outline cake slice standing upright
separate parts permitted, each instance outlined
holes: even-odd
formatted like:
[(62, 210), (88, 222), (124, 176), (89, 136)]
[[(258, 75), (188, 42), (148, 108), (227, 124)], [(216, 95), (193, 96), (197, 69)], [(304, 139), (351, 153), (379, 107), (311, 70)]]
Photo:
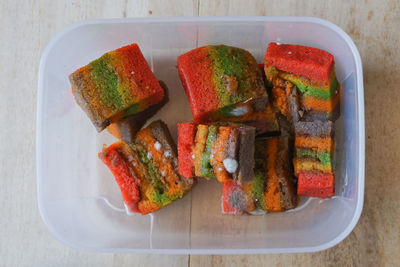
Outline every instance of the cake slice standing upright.
[(293, 161), (295, 175), (298, 177), (298, 195), (324, 198), (328, 198), (334, 196), (334, 185), (333, 156), (334, 149), (333, 130), (333, 123), (330, 121), (323, 122), (318, 120), (311, 122), (299, 122), (295, 124), (295, 157)]
[(253, 178), (255, 129), (255, 127), (229, 123), (203, 124), (197, 125), (193, 123), (180, 123), (178, 126), (178, 149), (179, 169), (181, 174), (185, 177), (195, 177), (216, 178), (219, 182), (234, 181), (240, 183), (248, 181)]

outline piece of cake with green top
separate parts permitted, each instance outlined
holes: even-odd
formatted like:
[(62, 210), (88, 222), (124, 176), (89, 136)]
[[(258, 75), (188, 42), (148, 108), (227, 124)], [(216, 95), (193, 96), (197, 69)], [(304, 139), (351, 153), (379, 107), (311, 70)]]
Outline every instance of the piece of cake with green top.
[(267, 92), (263, 82), (262, 73), (252, 55), (246, 50), (234, 47), (223, 45), (209, 45), (192, 50), (178, 57), (178, 67), (179, 75), (188, 98), (194, 119), (194, 122), (199, 123), (215, 121), (219, 121), (223, 118), (231, 118), (238, 117), (255, 112), (260, 112), (264, 110), (268, 99)]
[(241, 185), (231, 182), (225, 182), (223, 186), (222, 206), (224, 214), (228, 214), (235, 215), (243, 213), (258, 214), (262, 211), (275, 212), (280, 212), (295, 208), (298, 202), (296, 191), (296, 180), (291, 171), (290, 160), (290, 152), (289, 139), (286, 137), (273, 137), (275, 138), (260, 139), (256, 141), (254, 176), (252, 180)]
[(150, 69), (137, 44), (132, 44), (107, 53), (83, 67), (77, 70), (69, 76), (75, 100), (91, 120), (94, 125), (99, 132), (106, 128), (110, 124), (118, 121), (130, 115), (139, 113), (147, 108), (160, 102), (164, 96), (164, 92), (159, 83)]
[(223, 182), (232, 180), (239, 183), (251, 180), (253, 177), (253, 169), (255, 130), (254, 127), (230, 123), (201, 124), (197, 125), (192, 123), (180, 123), (178, 126), (178, 149), (179, 169), (181, 174), (185, 177), (195, 177), (216, 178), (218, 181)]
[[(272, 94), (275, 106), (285, 115), (293, 115), (290, 110), (297, 111), (299, 114), (288, 119), (296, 121), (296, 119), (309, 120), (319, 119), (320, 120), (335, 120), (339, 113), (340, 89), (340, 85), (336, 78), (334, 56), (323, 50), (306, 46), (286, 44), (279, 44), (272, 42), (268, 46), (265, 56), (265, 72), (267, 79), (273, 84)], [(290, 97), (298, 99), (297, 108), (289, 99)], [(291, 89), (291, 85), (295, 86), (299, 92), (298, 96)], [(289, 114), (285, 114), (287, 110)]]
[(99, 157), (109, 168), (113, 174), (120, 188), (127, 211), (144, 214), (150, 213), (168, 205), (174, 201), (182, 197), (191, 190), (195, 179), (182, 177), (178, 171), (178, 162), (176, 148), (167, 127), (163, 122), (158, 120), (153, 122), (148, 126), (138, 132), (134, 141), (129, 144), (123, 141), (119, 141), (107, 147), (104, 147)]
[(295, 124), (295, 157), (293, 161), (295, 175), (298, 177), (298, 194), (300, 195), (325, 198), (333, 196), (334, 192), (334, 185), (333, 156), (334, 149), (333, 132), (333, 123), (329, 121), (322, 122), (322, 121), (317, 120), (312, 122), (299, 122)]

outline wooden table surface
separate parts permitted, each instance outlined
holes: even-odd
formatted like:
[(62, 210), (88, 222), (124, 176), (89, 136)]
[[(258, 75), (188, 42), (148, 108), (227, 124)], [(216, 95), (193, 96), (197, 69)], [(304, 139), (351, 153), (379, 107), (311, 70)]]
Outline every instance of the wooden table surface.
[[(0, 122), (2, 126), (0, 133), (0, 175), (2, 183), (0, 187), (0, 266), (197, 266), (263, 266), (267, 265), (340, 266), (400, 266), (400, 115), (396, 114), (400, 101), (400, 92), (397, 88), (400, 83), (400, 6), (398, 0), (384, 1), (375, 0), (355, 1), (315, 1), (255, 1), (251, 0), (221, 1), (212, 0), (170, 1), (121, 0), (117, 1), (32, 1), (0, 0)], [(35, 156), (35, 134), (37, 79), (39, 60), (45, 46), (55, 34), (69, 24), (83, 20), (96, 18), (162, 16), (199, 16), (228, 15), (288, 15), (315, 16), (329, 20), (341, 27), (353, 38), (360, 52), (364, 66), (366, 134), (366, 164), (365, 201), (362, 216), (354, 231), (340, 244), (325, 251), (307, 254), (267, 255), (202, 256), (192, 255), (175, 256), (161, 255), (101, 254), (79, 252), (60, 243), (48, 232), (39, 215), (37, 204)]]

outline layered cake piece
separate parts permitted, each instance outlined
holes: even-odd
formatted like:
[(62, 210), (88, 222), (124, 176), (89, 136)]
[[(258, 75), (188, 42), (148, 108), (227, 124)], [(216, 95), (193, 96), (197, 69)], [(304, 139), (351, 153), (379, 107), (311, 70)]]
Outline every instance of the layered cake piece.
[[(315, 48), (297, 45), (270, 43), (264, 58), (265, 60), (265, 72), (267, 79), (273, 84), (272, 95), (274, 99), (274, 104), (284, 115), (288, 116), (289, 121), (296, 121), (300, 118), (304, 120), (334, 120), (337, 116), (339, 112), (340, 90), (340, 86), (336, 78), (333, 55), (325, 51)], [(293, 88), (297, 88), (299, 92), (297, 94)], [(297, 102), (293, 101), (295, 98)]]
[(135, 138), (136, 134), (143, 126), (147, 121), (150, 118), (156, 114), (168, 101), (168, 90), (166, 85), (162, 81), (158, 81), (162, 87), (164, 91), (164, 97), (161, 101), (154, 105), (153, 105), (146, 109), (136, 114), (130, 115), (120, 120), (110, 124), (107, 129), (111, 134), (117, 138), (129, 143), (133, 142)]
[(289, 137), (275, 137), (277, 138), (272, 138), (257, 140), (255, 156), (256, 168), (254, 180), (254, 193), (256, 206), (261, 209), (276, 212), (283, 211), (295, 208), (297, 206), (296, 181), (292, 174), (292, 170), (290, 162), (290, 154)]
[(162, 121), (154, 121), (147, 127), (138, 132), (134, 141), (129, 144), (123, 141), (119, 141), (105, 148), (99, 153), (99, 157), (109, 168), (113, 174), (118, 184), (122, 194), (124, 202), (128, 211), (144, 214), (153, 212), (163, 207), (184, 196), (191, 188), (194, 182), (193, 178), (183, 178), (178, 171), (178, 162), (175, 145), (171, 137), (167, 127)]
[(295, 124), (295, 157), (293, 160), (295, 174), (298, 178), (298, 194), (300, 195), (324, 198), (334, 196), (334, 176), (332, 163), (334, 147), (333, 134), (333, 123), (329, 121), (322, 122), (322, 121), (317, 120), (312, 122), (299, 122)]
[(255, 127), (240, 125), (230, 123), (222, 124), (201, 124), (197, 125), (192, 123), (180, 123), (178, 126), (178, 147), (179, 169), (181, 174), (185, 177), (195, 177), (216, 178), (221, 182), (229, 181), (231, 180), (240, 183), (253, 179), (253, 163), (255, 132)]
[(138, 113), (159, 102), (164, 98), (164, 91), (150, 69), (137, 44), (132, 44), (107, 53), (71, 74), (69, 77), (75, 99), (79, 106), (83, 109), (99, 132), (106, 128), (108, 125), (130, 115)]
[(289, 140), (287, 137), (274, 137), (276, 138), (261, 139), (256, 141), (254, 177), (252, 181), (244, 183), (240, 185), (233, 182), (225, 182), (223, 186), (222, 207), (224, 214), (230, 214), (253, 213), (257, 209), (262, 211), (279, 212), (295, 208), (297, 206), (296, 181), (291, 172)]
[(262, 73), (253, 57), (248, 51), (239, 48), (222, 45), (212, 46), (211, 45), (198, 48), (190, 51), (178, 57), (178, 68), (180, 77), (188, 98), (195, 122), (200, 123), (220, 120), (224, 118), (231, 118), (238, 117), (255, 112), (259, 112), (264, 111), (268, 98), (262, 77)]

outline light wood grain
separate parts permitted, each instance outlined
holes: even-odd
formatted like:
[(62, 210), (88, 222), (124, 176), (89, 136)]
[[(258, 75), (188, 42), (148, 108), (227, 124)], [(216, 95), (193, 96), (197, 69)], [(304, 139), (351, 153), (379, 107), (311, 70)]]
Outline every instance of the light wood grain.
[[(398, 266), (400, 259), (400, 176), (400, 126), (400, 118), (397, 112), (400, 99), (400, 91), (396, 88), (400, 81), (399, 67), (400, 53), (398, 47), (400, 40), (400, 5), (396, 0), (382, 2), (377, 0), (361, 1), (264, 1), (254, 0), (218, 1), (214, 0), (174, 1), (73, 1), (23, 1), (1, 0), (0, 5), (0, 120), (2, 127), (0, 134), (0, 175), (2, 183), (0, 187), (0, 202), (2, 214), (0, 221), (0, 266), (188, 266), (261, 266), (270, 265), (285, 266), (289, 265), (318, 266)], [(337, 246), (319, 253), (287, 255), (182, 256), (99, 254), (79, 252), (63, 245), (50, 235), (41, 220), (37, 207), (35, 161), (35, 125), (37, 72), (41, 53), (52, 36), (68, 24), (90, 18), (161, 16), (193, 16), (198, 15), (295, 15), (316, 16), (330, 20), (348, 32), (358, 47), (364, 64), (366, 117), (366, 184), (364, 209), (359, 223), (349, 237)]]

